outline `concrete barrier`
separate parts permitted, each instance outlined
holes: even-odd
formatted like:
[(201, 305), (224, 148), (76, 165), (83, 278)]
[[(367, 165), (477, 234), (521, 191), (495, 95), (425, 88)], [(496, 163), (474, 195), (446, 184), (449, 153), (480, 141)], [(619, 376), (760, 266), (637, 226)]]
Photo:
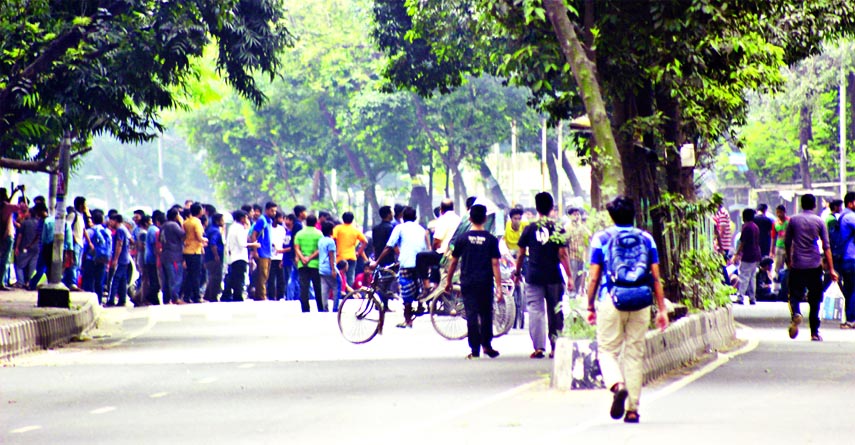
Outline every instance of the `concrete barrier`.
[(14, 319), (9, 323), (0, 325), (0, 361), (7, 361), (16, 356), (39, 350), (53, 348), (69, 342), (75, 336), (79, 335), (94, 326), (96, 318), (96, 305), (91, 301), (86, 301), (77, 309), (48, 314), (34, 318), (26, 318)]
[[(729, 306), (684, 317), (670, 325), (666, 331), (651, 330), (646, 334), (645, 354), (643, 366), (645, 384), (673, 370), (680, 368), (704, 355), (719, 350), (736, 340), (736, 333), (732, 308)], [(590, 341), (559, 338), (556, 345), (556, 351), (552, 379), (552, 388), (567, 390), (574, 388), (573, 367), (573, 350), (575, 341), (587, 345)]]

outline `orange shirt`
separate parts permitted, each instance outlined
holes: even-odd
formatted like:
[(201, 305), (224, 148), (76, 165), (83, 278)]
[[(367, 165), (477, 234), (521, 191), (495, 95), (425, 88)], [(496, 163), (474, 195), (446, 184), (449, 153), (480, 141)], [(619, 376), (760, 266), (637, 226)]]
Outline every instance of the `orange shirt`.
[(367, 238), (356, 228), (351, 224), (340, 224), (334, 228), (332, 236), (335, 239), (337, 252), (336, 262), (344, 260), (356, 260), (356, 247), (359, 242), (367, 245)]
[(183, 254), (200, 255), (203, 253), (203, 244), (202, 240), (204, 231), (200, 220), (196, 217), (190, 216), (184, 221), (183, 225), (186, 235), (184, 242)]

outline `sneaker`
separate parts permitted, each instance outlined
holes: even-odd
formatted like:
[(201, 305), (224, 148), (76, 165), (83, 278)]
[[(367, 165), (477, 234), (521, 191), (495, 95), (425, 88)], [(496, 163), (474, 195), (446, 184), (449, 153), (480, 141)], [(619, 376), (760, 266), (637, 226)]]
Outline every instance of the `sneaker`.
[(479, 355), (475, 355), (471, 353), (464, 357), (468, 360), (470, 360), (479, 359), (480, 357)]
[(405, 322), (407, 321), (400, 323), (395, 327), (402, 328), (412, 328), (412, 323), (410, 322)]
[(811, 341), (817, 342), (821, 342), (823, 341), (822, 337), (818, 334), (811, 336)]
[(792, 318), (788, 332), (791, 339), (795, 339), (798, 335), (799, 330), (799, 326), (803, 320), (803, 316), (800, 314), (795, 314)]
[(756, 300), (751, 300), (750, 303), (750, 305), (756, 305)]
[(613, 387), (612, 392), (614, 393), (613, 400), (610, 411), (611, 418), (617, 420), (624, 416), (625, 410), (625, 402), (628, 396), (628, 391), (623, 383), (618, 383)]
[(493, 358), (497, 358), (500, 354), (497, 350), (490, 348), (492, 349), (485, 349), (484, 352), (486, 355), (492, 359)]

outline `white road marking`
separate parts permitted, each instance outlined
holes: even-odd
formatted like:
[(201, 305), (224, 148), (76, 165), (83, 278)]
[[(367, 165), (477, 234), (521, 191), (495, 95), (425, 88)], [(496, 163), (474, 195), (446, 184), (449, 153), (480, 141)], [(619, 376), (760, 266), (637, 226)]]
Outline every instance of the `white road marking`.
[(255, 367), (255, 364), (251, 363), (246, 363), (238, 366), (238, 368), (243, 369), (247, 369)]
[(159, 392), (157, 393), (152, 394), (148, 397), (155, 399), (164, 397), (170, 393), (166, 392)]
[(106, 413), (117, 410), (116, 409), (116, 407), (110, 406), (108, 406), (100, 408), (90, 411), (90, 414), (97, 415)]
[(206, 377), (208, 378), (204, 378), (197, 381), (197, 383), (202, 384), (207, 384), (212, 383), (218, 380), (216, 377)]
[(41, 429), (43, 427), (36, 425), (29, 425), (31, 426), (27, 426), (15, 429), (10, 431), (11, 434), (20, 434), (24, 433)]
[[(751, 334), (752, 329), (737, 322), (735, 324), (737, 328), (742, 331), (748, 331), (748, 343), (744, 347), (732, 352), (728, 353), (719, 352), (717, 358), (700, 369), (660, 389), (645, 393), (643, 399), (646, 406), (655, 402), (674, 393), (714, 371), (734, 358), (738, 356), (755, 350), (759, 344), (759, 340)], [(581, 433), (596, 426), (614, 423), (605, 420), (603, 416), (597, 416), (572, 427), (558, 430), (555, 434), (549, 437), (558, 438), (564, 438)]]

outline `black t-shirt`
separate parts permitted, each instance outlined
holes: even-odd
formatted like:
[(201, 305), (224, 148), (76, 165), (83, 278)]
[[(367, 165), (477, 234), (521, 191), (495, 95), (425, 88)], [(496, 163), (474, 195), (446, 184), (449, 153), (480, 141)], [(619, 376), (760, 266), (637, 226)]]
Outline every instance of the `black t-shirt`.
[(492, 259), (500, 258), (498, 239), (487, 231), (481, 231), (471, 230), (461, 235), (454, 246), (452, 255), (461, 260), (461, 285), (489, 285), (493, 283), (494, 279), (492, 265)]
[(770, 252), (771, 237), (771, 233), (774, 222), (773, 220), (764, 215), (760, 214), (755, 216), (754, 221), (759, 230), (759, 245), (762, 257), (768, 256)]
[(555, 225), (554, 221), (548, 220), (544, 222), (539, 221), (533, 222), (526, 226), (518, 242), (519, 247), (526, 248), (529, 260), (526, 278), (527, 283), (538, 285), (563, 284), (563, 278), (560, 271), (559, 249), (565, 246), (563, 229)]
[[(372, 232), (372, 240), (374, 253), (377, 257), (382, 253), (387, 244), (395, 225), (387, 221), (383, 221), (373, 227)], [(382, 263), (378, 264), (381, 266), (387, 266), (395, 262), (395, 256), (387, 254), (383, 259)]]

